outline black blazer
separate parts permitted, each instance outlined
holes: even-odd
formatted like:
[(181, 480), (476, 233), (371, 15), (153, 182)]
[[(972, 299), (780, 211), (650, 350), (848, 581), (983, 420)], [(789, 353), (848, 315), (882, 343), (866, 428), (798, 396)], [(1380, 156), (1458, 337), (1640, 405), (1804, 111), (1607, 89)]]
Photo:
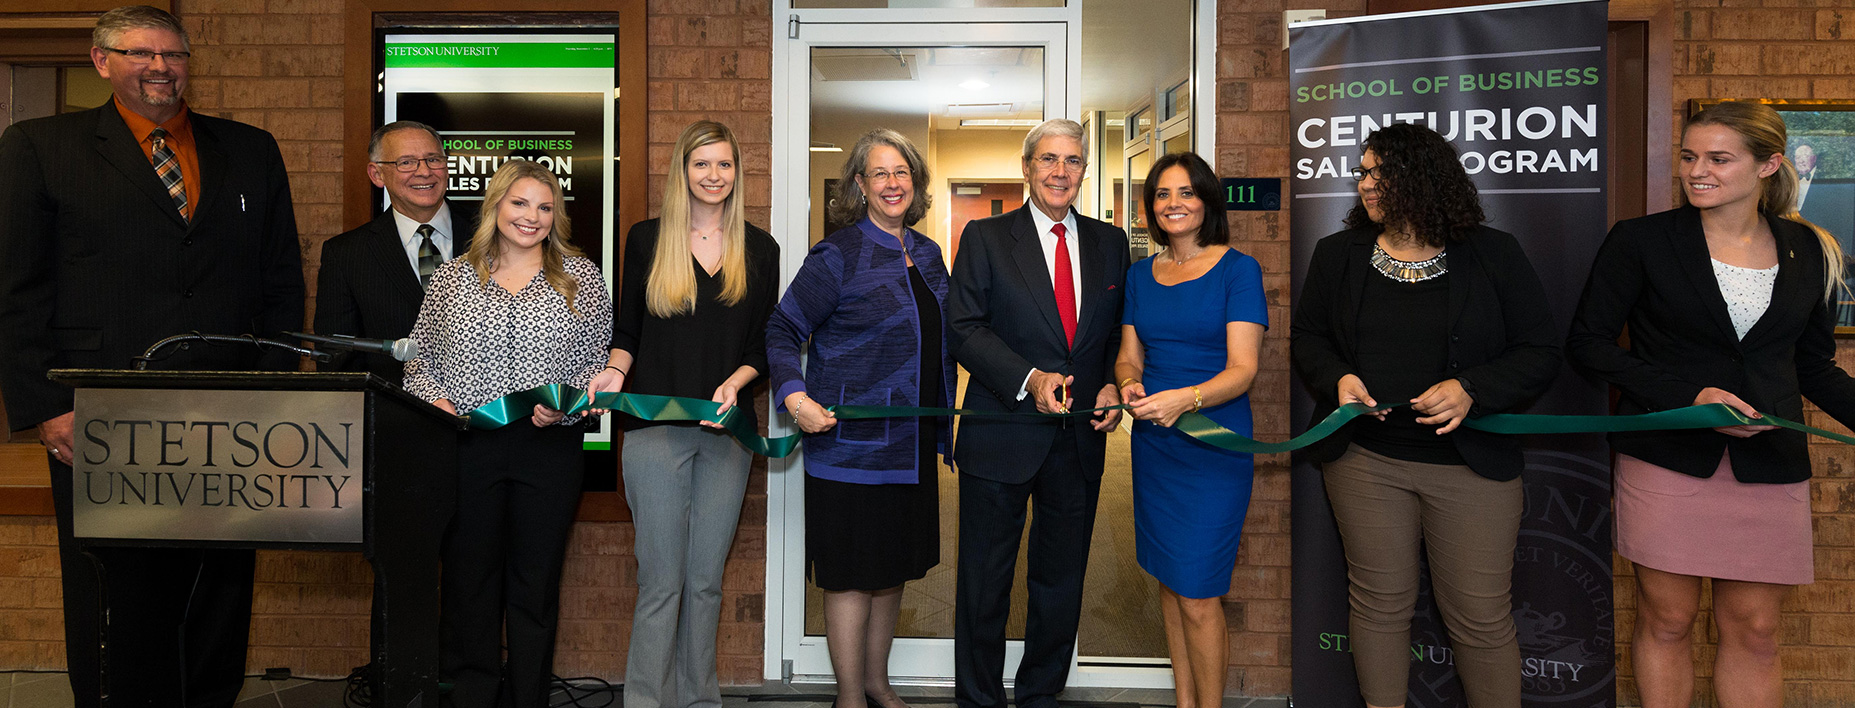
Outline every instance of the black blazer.
[[(1855, 382), (1835, 363), (1834, 312), (1823, 296), (1823, 252), (1817, 236), (1803, 224), (1768, 215), (1780, 262), (1769, 308), (1741, 341), (1736, 334), (1714, 274), (1698, 208), (1686, 207), (1616, 223), (1598, 253), (1565, 345), (1574, 367), (1621, 390), (1616, 414), (1636, 414), (1690, 406), (1704, 387), (1717, 387), (1736, 395), (1759, 410), (1793, 420), (1802, 420), (1801, 390), (1838, 421), (1855, 425)], [(1707, 429), (1610, 434), (1613, 450), (1692, 476), (1709, 478), (1729, 451), (1736, 479), (1750, 483), (1792, 483), (1811, 477), (1805, 433), (1778, 428), (1743, 440)], [(1617, 343), (1627, 322), (1629, 348)]]
[[(416, 271), (408, 260), (390, 208), (366, 224), (327, 240), (321, 248), (313, 331), (320, 335), (341, 334), (365, 338), (394, 340), (409, 336), (425, 294)], [(398, 385), (403, 379), (403, 364), (385, 355), (344, 352), (319, 368), (330, 371), (368, 371)], [(452, 206), (450, 210), (453, 230), (452, 258), (465, 252), (476, 227), (477, 210)]]
[[(44, 378), (48, 369), (70, 367), (123, 368), (158, 339), (186, 331), (278, 337), (303, 325), (304, 289), (299, 243), (286, 170), (274, 138), (259, 128), (194, 112), (190, 119), (198, 154), (202, 190), (191, 223), (181, 218), (112, 101), (95, 109), (22, 122), (0, 134), (0, 381), (12, 428), (23, 429), (72, 410), (72, 390)], [(263, 356), (250, 347), (194, 345), (150, 367), (165, 369), (241, 370), (258, 368), (296, 370), (299, 357), (277, 349)]]
[[(1119, 350), (1125, 276), (1131, 262), (1127, 238), (1120, 228), (1077, 214), (1076, 246), (1080, 265), (1079, 320), (1073, 349), (1067, 345), (1057, 312), (1051, 273), (1028, 204), (1011, 212), (967, 223), (953, 269), (948, 305), (950, 352), (971, 376), (962, 407), (974, 409), (1035, 412), (1035, 402), (1028, 394), (1021, 402), (1015, 398), (1031, 368), (1074, 376), (1071, 394), (1077, 407), (1093, 407), (1097, 393), (1112, 380), (1112, 364)], [(1063, 424), (1075, 426), (1084, 473), (1097, 478), (1103, 473), (1105, 438), (1080, 419), (962, 417), (954, 447), (954, 461), (961, 472), (1004, 483), (1022, 483), (1036, 474)]]
[[(1546, 390), (1560, 370), (1559, 336), (1538, 277), (1518, 242), (1509, 234), (1483, 225), (1468, 239), (1447, 245), (1449, 342), (1447, 376), (1468, 382), (1475, 398), (1471, 417), (1514, 410)], [(1369, 263), (1376, 233), (1354, 228), (1322, 239), (1316, 246), (1302, 288), (1294, 303), (1291, 333), (1291, 356), (1296, 372), (1317, 405), (1308, 425), (1316, 424), (1337, 408), (1337, 384), (1345, 375), (1356, 373), (1358, 362), (1358, 319), (1367, 278), (1383, 277)], [(1482, 477), (1502, 481), (1515, 478), (1524, 467), (1520, 439), (1460, 427), (1448, 435), (1466, 464)], [(1306, 450), (1316, 463), (1340, 458), (1351, 440), (1351, 424)]]

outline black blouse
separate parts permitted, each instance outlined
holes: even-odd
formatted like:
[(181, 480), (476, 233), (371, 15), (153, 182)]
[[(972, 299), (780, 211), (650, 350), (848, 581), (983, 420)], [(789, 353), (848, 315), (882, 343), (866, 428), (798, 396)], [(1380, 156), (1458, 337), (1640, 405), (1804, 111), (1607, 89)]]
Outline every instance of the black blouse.
[[(1559, 372), (1559, 338), (1543, 287), (1514, 236), (1482, 225), (1468, 238), (1449, 244), (1445, 310), (1429, 313), (1447, 326), (1445, 371), (1431, 384), (1446, 378), (1461, 378), (1475, 393), (1470, 417), (1516, 410), (1546, 390)], [(1296, 373), (1315, 403), (1308, 426), (1314, 425), (1337, 407), (1337, 383), (1344, 375), (1361, 373), (1365, 343), (1360, 321), (1371, 279), (1385, 280), (1369, 263), (1375, 232), (1356, 228), (1323, 238), (1315, 247), (1293, 307), (1290, 354)], [(1525, 465), (1519, 438), (1461, 427), (1447, 435), (1466, 464), (1480, 476), (1498, 481), (1516, 478)], [(1338, 459), (1353, 440), (1354, 427), (1350, 425), (1301, 453), (1317, 463)], [(1374, 398), (1382, 403), (1407, 401), (1393, 398), (1362, 376)]]
[[(752, 400), (768, 369), (765, 342), (766, 324), (777, 301), (779, 246), (769, 233), (749, 223), (745, 229), (747, 292), (741, 301), (731, 306), (718, 302), (724, 280), (719, 272), (711, 277), (692, 257), (690, 264), (698, 284), (695, 311), (664, 319), (649, 312), (644, 291), (659, 235), (659, 220), (653, 219), (637, 223), (628, 233), (610, 348), (630, 352), (634, 359), (626, 377), (625, 390), (632, 393), (710, 399), (716, 388), (741, 366), (749, 366), (762, 374), (740, 391), (737, 401), (748, 421), (757, 420)], [(627, 430), (659, 424), (620, 415), (620, 425)]]
[[(1359, 316), (1358, 375), (1373, 398), (1382, 404), (1406, 402), (1448, 377), (1449, 321), (1438, 314), (1447, 312), (1450, 273), (1415, 283), (1399, 282), (1375, 273), (1367, 273)], [(1394, 459), (1433, 464), (1464, 465), (1452, 439), (1435, 433), (1442, 426), (1417, 423), (1420, 414), (1407, 405), (1391, 409), (1383, 422), (1366, 416), (1354, 420), (1354, 441), (1363, 448)]]

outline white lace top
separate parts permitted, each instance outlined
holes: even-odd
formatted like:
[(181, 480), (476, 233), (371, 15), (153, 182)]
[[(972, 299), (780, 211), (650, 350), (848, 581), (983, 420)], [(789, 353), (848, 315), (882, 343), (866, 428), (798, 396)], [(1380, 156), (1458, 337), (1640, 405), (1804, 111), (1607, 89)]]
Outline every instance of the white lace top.
[(1738, 337), (1742, 340), (1768, 308), (1779, 269), (1778, 264), (1765, 269), (1745, 268), (1724, 263), (1718, 260), (1711, 260), (1714, 274)]

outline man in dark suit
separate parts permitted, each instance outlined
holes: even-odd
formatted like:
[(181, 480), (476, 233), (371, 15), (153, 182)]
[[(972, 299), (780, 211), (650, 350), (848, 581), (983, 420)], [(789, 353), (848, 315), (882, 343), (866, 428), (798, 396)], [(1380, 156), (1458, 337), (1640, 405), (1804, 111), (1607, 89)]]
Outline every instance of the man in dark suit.
[[(373, 184), (386, 190), (391, 206), (369, 223), (330, 239), (322, 246), (314, 322), (316, 334), (391, 340), (407, 337), (414, 325), (432, 270), (465, 250), (476, 225), (473, 209), (451, 209), (445, 199), (448, 177), (446, 158), (438, 132), (429, 126), (415, 121), (397, 121), (378, 128), (370, 139), (367, 172)], [(397, 384), (403, 380), (403, 365), (385, 354), (342, 353), (325, 370), (368, 371)]]
[[(273, 336), (302, 325), (304, 301), (299, 245), (285, 166), (273, 136), (252, 126), (189, 112), (182, 97), (188, 78), (189, 41), (178, 20), (164, 11), (140, 6), (119, 8), (100, 16), (93, 35), (92, 63), (113, 88), (113, 101), (95, 109), (22, 122), (0, 135), (0, 320), (0, 381), (12, 428), (35, 427), (48, 451), (60, 543), (67, 660), (76, 706), (231, 706), (242, 685), (251, 602), (253, 555), (250, 550), (78, 549), (72, 540), (72, 390), (45, 377), (54, 368), (123, 368), (159, 338), (186, 331)], [(153, 368), (206, 370), (297, 369), (298, 359), (287, 352), (230, 346), (194, 346), (152, 364)]]
[[(1070, 207), (1082, 183), (1087, 157), (1082, 126), (1056, 118), (1034, 128), (1023, 143), (1022, 168), (1030, 190), (1030, 204), (1008, 213), (968, 223), (953, 269), (948, 309), (953, 357), (972, 375), (962, 407), (981, 410), (1068, 412), (1076, 396), (1098, 408), (1121, 403), (1111, 375), (1120, 340), (1124, 274), (1129, 266), (1128, 238), (1119, 228), (1075, 213)], [(1024, 651), (1015, 679), (1015, 703), (1023, 708), (1052, 708), (1067, 679), (1079, 620), (1084, 575), (1104, 462), (1105, 435), (1121, 418), (1118, 409), (1087, 418), (973, 417), (961, 419), (953, 460), (960, 473), (960, 525), (955, 627), (956, 700), (961, 708), (999, 708), (1005, 704), (1003, 674), (1009, 598), (1028, 501), (1034, 507), (1028, 563), (1029, 609)]]

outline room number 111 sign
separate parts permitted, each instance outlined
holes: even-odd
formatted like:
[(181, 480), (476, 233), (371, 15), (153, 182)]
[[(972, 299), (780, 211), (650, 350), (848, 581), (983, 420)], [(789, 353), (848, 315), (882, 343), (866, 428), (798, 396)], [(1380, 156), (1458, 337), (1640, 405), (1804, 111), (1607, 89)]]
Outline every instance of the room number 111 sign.
[(1221, 180), (1228, 211), (1278, 211), (1281, 206), (1281, 180), (1276, 178), (1225, 178)]

